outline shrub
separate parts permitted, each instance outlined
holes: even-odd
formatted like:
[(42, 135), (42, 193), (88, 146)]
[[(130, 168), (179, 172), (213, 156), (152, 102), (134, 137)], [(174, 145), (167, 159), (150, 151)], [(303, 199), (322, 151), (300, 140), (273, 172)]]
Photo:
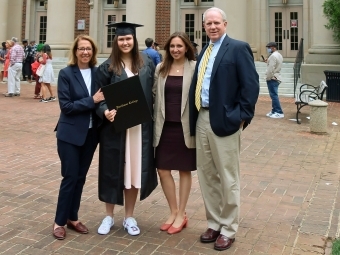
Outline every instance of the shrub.
[(325, 26), (328, 30), (333, 30), (333, 37), (335, 41), (340, 43), (340, 0), (326, 0), (323, 4), (323, 11), (329, 22)]

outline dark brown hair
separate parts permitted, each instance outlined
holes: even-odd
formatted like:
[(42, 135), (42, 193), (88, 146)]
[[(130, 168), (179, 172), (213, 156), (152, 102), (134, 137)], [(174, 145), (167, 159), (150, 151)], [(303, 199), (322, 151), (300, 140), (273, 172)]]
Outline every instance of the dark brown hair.
[[(113, 39), (111, 57), (110, 55), (111, 62), (109, 67), (109, 71), (113, 71), (116, 74), (121, 75), (123, 70), (122, 63), (122, 53), (118, 46), (118, 37), (120, 37), (116, 35)], [(143, 60), (139, 51), (137, 39), (136, 38), (134, 34), (133, 36), (132, 34), (133, 38), (134, 45), (131, 51), (132, 64), (131, 65), (132, 70), (131, 70), (134, 74), (139, 72), (139, 70), (143, 65)]]
[(71, 47), (69, 60), (68, 65), (71, 66), (76, 66), (78, 62), (78, 59), (76, 55), (77, 50), (78, 46), (78, 42), (81, 40), (85, 40), (89, 41), (92, 47), (92, 55), (91, 59), (89, 63), (89, 67), (94, 67), (97, 63), (97, 57), (98, 49), (94, 41), (90, 36), (86, 35), (80, 35), (76, 37)]
[(164, 46), (165, 53), (165, 57), (164, 60), (161, 65), (160, 70), (159, 72), (162, 77), (165, 77), (169, 73), (171, 66), (173, 62), (173, 58), (170, 53), (170, 47), (171, 41), (172, 39), (177, 37), (181, 39), (185, 45), (187, 50), (185, 54), (185, 57), (189, 60), (195, 60), (195, 54), (194, 49), (186, 33), (182, 32), (175, 32), (169, 37)]

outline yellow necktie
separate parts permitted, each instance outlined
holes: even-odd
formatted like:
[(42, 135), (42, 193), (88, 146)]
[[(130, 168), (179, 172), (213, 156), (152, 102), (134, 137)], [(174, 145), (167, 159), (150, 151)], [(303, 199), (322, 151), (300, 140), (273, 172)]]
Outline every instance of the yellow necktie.
[(195, 104), (199, 112), (201, 105), (201, 93), (203, 82), (204, 76), (212, 50), (213, 44), (210, 44), (206, 50), (202, 59), (202, 61), (201, 66), (199, 70), (195, 93)]

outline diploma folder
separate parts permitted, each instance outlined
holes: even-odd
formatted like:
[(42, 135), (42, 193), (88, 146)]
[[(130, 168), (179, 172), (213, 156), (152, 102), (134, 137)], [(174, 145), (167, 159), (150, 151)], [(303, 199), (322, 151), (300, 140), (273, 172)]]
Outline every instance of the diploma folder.
[(114, 119), (113, 124), (116, 131), (119, 132), (140, 124), (151, 121), (152, 119), (151, 112), (147, 103), (145, 95), (138, 75), (136, 75), (121, 81), (102, 87), (103, 92), (107, 106), (108, 106), (109, 110), (116, 109), (117, 113)]

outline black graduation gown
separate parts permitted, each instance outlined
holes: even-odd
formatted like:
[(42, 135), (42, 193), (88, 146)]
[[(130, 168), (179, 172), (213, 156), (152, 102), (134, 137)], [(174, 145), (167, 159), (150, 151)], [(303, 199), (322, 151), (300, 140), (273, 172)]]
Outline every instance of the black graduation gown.
[[(113, 124), (106, 119), (104, 112), (107, 108), (105, 101), (99, 103), (96, 110), (97, 114), (101, 120), (99, 131), (100, 136), (99, 157), (99, 177), (98, 181), (99, 199), (104, 202), (113, 204), (124, 205), (123, 195), (124, 185), (125, 146), (126, 142), (126, 131), (120, 132), (115, 132)], [(142, 124), (142, 159), (140, 200), (147, 198), (156, 187), (158, 183), (157, 179), (157, 175), (154, 163), (154, 151), (152, 143), (153, 139), (153, 121)], [(155, 67), (151, 59), (144, 54), (143, 55), (144, 66), (139, 71), (139, 76), (148, 104), (152, 111), (153, 105), (152, 88), (153, 84)], [(108, 71), (110, 59), (108, 59), (98, 67), (95, 77), (96, 88), (98, 89), (106, 85), (120, 81), (129, 78), (124, 70), (120, 76)]]

